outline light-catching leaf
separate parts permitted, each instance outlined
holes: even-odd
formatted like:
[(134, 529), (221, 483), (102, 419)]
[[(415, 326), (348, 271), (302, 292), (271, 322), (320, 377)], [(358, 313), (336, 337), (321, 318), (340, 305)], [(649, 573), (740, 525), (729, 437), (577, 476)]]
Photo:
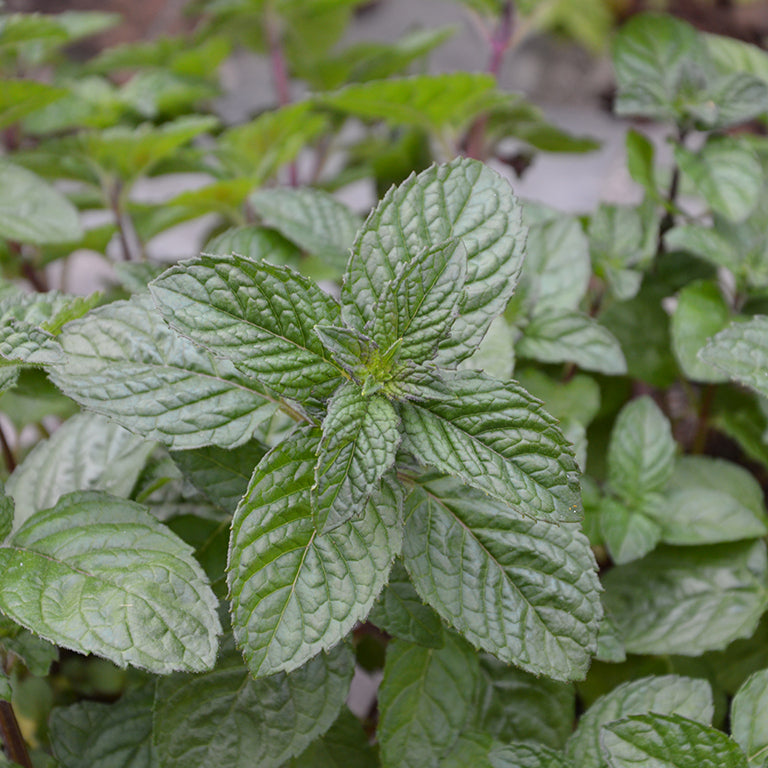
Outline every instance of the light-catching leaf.
[(595, 649), (602, 610), (593, 557), (586, 538), (572, 525), (555, 525), (518, 516), (509, 508), (448, 478), (414, 490), (408, 500), (403, 559), (421, 597), (473, 644), (528, 671), (562, 680), (580, 679), (584, 675)]
[(234, 634), (252, 674), (258, 677), (295, 669), (322, 650), (335, 646), (369, 611), (377, 595), (386, 583), (394, 557), (399, 553), (402, 537), (399, 507), (394, 490), (384, 483), (381, 492), (372, 498), (361, 516), (325, 534), (318, 534), (313, 524), (310, 495), (320, 438), (319, 430), (302, 429), (268, 453), (257, 467), (233, 520), (228, 571)]
[(56, 507), (33, 514), (0, 551), (0, 608), (8, 617), (62, 647), (103, 656), (121, 666), (132, 664), (160, 674), (182, 669), (196, 671), (208, 669), (214, 664), (220, 631), (216, 599), (202, 570), (192, 556), (192, 549), (138, 504), (99, 492), (72, 493), (60, 499)]
[(768, 709), (768, 668), (752, 674), (739, 689), (733, 699), (731, 707), (731, 729), (733, 738), (742, 748), (746, 754), (751, 768), (764, 768), (768, 763), (768, 719), (764, 716)]
[(610, 496), (603, 499), (599, 509), (600, 529), (613, 562), (617, 564), (623, 564), (637, 559), (652, 551), (662, 538), (662, 529), (652, 513), (659, 502), (658, 494), (651, 494), (642, 498), (639, 503), (630, 504)]

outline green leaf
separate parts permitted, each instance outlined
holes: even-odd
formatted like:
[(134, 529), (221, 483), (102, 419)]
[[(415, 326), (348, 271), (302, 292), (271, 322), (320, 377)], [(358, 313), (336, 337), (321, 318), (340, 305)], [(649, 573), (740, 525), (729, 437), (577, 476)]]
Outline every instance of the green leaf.
[(322, 428), (323, 432), (315, 471), (316, 483), (311, 492), (314, 525), (319, 534), (327, 533), (353, 518), (362, 516), (372, 494), (378, 490), (382, 476), (393, 466), (400, 441), (399, 418), (394, 407), (386, 398), (377, 395), (364, 396), (357, 384), (349, 383), (341, 386), (330, 400)]
[(703, 362), (698, 355), (699, 351), (706, 346), (708, 340), (727, 326), (731, 318), (731, 312), (717, 284), (711, 281), (696, 281), (687, 285), (678, 295), (677, 305), (672, 316), (671, 327), (673, 350), (682, 370), (686, 376), (696, 381), (715, 383), (726, 381), (727, 377), (716, 368)]
[(494, 318), (502, 312), (514, 290), (523, 259), (524, 230), (520, 209), (506, 181), (478, 161), (461, 158), (448, 164), (430, 167), (417, 176), (413, 175), (398, 187), (390, 190), (367, 220), (355, 243), (342, 290), (343, 313), (348, 324), (361, 331), (374, 314), (374, 308), (387, 283), (394, 278), (401, 266), (426, 250), (459, 238), (466, 251), (467, 263), (466, 294), (462, 299), (449, 339), (442, 342), (438, 358), (441, 365), (448, 365), (471, 355)]
[(157, 764), (157, 757), (152, 742), (152, 709), (154, 698), (153, 685), (124, 694), (117, 702), (111, 704), (83, 701), (67, 707), (56, 707), (52, 712), (49, 725), (53, 750), (61, 768), (154, 768)]
[(233, 447), (248, 441), (257, 427), (274, 412), (275, 407), (256, 384), (242, 376), (228, 363), (215, 360), (188, 340), (172, 332), (153, 308), (151, 299), (144, 294), (126, 302), (115, 302), (93, 312), (81, 319), (68, 324), (58, 339), (65, 353), (64, 362), (50, 371), (51, 378), (62, 391), (87, 408), (105, 414), (125, 427), (150, 439), (156, 439), (175, 449), (194, 448), (210, 444)]
[(643, 187), (652, 198), (657, 199), (659, 195), (655, 172), (655, 149), (653, 143), (645, 135), (631, 127), (627, 132), (626, 138), (627, 165), (631, 178)]
[(473, 644), (528, 671), (566, 681), (583, 677), (596, 646), (601, 610), (594, 560), (587, 541), (574, 525), (555, 525), (515, 515), (509, 508), (448, 478), (415, 489), (408, 500), (403, 559), (419, 595)]
[(266, 262), (257, 263), (234, 256), (204, 256), (171, 268), (150, 284), (150, 290), (160, 311), (173, 329), (209, 350), (216, 356), (230, 361), (246, 373), (282, 395), (298, 399), (320, 399), (330, 396), (339, 383), (339, 370), (330, 359), (314, 332), (316, 323), (334, 323), (339, 317), (338, 304), (311, 281), (286, 267), (274, 266)]
[(336, 718), (346, 698), (354, 669), (354, 657), (347, 646), (342, 645), (327, 654), (321, 654), (289, 674), (282, 673), (256, 680), (252, 679), (239, 654), (233, 647), (227, 647), (214, 670), (199, 676), (176, 675), (159, 681), (156, 694), (154, 716), (154, 739), (161, 765), (165, 768), (211, 765), (220, 768), (279, 768), (291, 757), (300, 753), (317, 737), (324, 733)]
[(661, 525), (651, 513), (659, 502), (656, 493), (643, 498), (640, 504), (632, 504), (610, 497), (604, 498), (600, 506), (600, 529), (612, 559), (617, 564), (623, 564), (642, 557), (654, 549), (662, 537)]
[(32, 80), (21, 80), (3, 79), (0, 83), (0, 128), (4, 128), (15, 123), (28, 114), (57, 100), (68, 93), (65, 89)]
[(0, 620), (0, 648), (12, 659), (18, 659), (34, 677), (44, 677), (48, 675), (52, 664), (59, 659), (59, 651), (56, 646), (23, 628), (9, 618), (2, 616)]
[(365, 363), (370, 362), (371, 357), (375, 354), (376, 346), (370, 338), (362, 333), (343, 326), (316, 325), (313, 330), (325, 348), (337, 363), (355, 378), (366, 378), (366, 368)]
[(598, 661), (614, 663), (620, 663), (627, 660), (623, 642), (619, 634), (618, 629), (610, 615), (606, 613), (603, 618), (598, 639), (598, 648), (595, 658)]
[(768, 521), (761, 487), (752, 474), (741, 466), (724, 460), (703, 456), (684, 456), (679, 458), (665, 493), (664, 505), (659, 511), (658, 522), (662, 529), (662, 540), (670, 544), (683, 545), (697, 545), (760, 537), (768, 534)]
[(132, 664), (160, 674), (182, 669), (203, 671), (214, 664), (221, 629), (216, 612), (217, 602), (200, 567), (192, 557), (192, 550), (138, 504), (98, 492), (73, 493), (61, 498), (55, 507), (35, 514), (15, 533), (9, 544), (0, 549), (0, 609), (15, 621), (60, 646), (84, 653), (94, 652), (121, 666)]
[(77, 210), (65, 197), (52, 186), (33, 173), (4, 159), (0, 159), (0, 236), (9, 240), (38, 245), (79, 240), (83, 235)]
[(714, 728), (678, 715), (663, 715), (653, 714), (630, 716), (605, 726), (601, 738), (601, 747), (609, 765), (613, 768), (628, 768), (641, 764), (647, 768), (747, 768), (746, 758), (735, 742), (722, 732)]
[(522, 742), (513, 744), (497, 745), (489, 751), (490, 768), (572, 768), (561, 753), (539, 744), (527, 742)]
[(608, 375), (621, 375), (626, 373), (626, 362), (620, 344), (607, 328), (600, 325), (589, 316), (581, 312), (564, 310), (551, 310), (536, 313), (524, 330), (516, 348), (518, 355), (547, 363), (572, 362), (584, 369), (595, 371)]
[(0, 481), (0, 542), (4, 541), (8, 536), (13, 528), (14, 518), (14, 499), (9, 495), (7, 495), (2, 483)]
[(74, 491), (100, 490), (118, 497), (128, 497), (156, 444), (134, 435), (100, 415), (80, 413), (70, 418), (47, 440), (40, 441), (13, 473), (8, 482), (8, 493), (15, 499), (17, 514), (16, 524), (17, 528), (34, 513), (54, 506), (61, 496)]
[(568, 740), (565, 751), (568, 759), (578, 768), (603, 768), (607, 765), (601, 753), (600, 738), (602, 727), (623, 717), (654, 712), (662, 715), (675, 714), (694, 719), (706, 724), (710, 723), (713, 715), (712, 693), (709, 685), (705, 680), (667, 675), (642, 678), (623, 683), (593, 703), (580, 719), (575, 731)]
[(294, 189), (280, 189), (258, 190), (250, 195), (249, 203), (265, 225), (277, 231), (304, 251), (317, 256), (340, 270), (345, 269), (349, 252), (361, 223), (348, 207), (326, 192), (312, 188)]
[(754, 76), (768, 84), (768, 56), (765, 51), (755, 45), (726, 36), (707, 34), (705, 40), (708, 50), (719, 70), (725, 74), (747, 73)]
[(746, 754), (750, 765), (756, 768), (762, 768), (768, 764), (768, 722), (764, 716), (768, 709), (768, 669), (754, 673), (739, 689), (732, 702), (730, 719), (733, 738), (742, 748)]
[(383, 679), (379, 691), (380, 716), (378, 734), (383, 768), (437, 768), (441, 757), (449, 754), (463, 727), (472, 713), (474, 698), (480, 685), (480, 672), (477, 657), (466, 643), (453, 635), (447, 634), (442, 648), (434, 649), (395, 640), (388, 645)]
[(402, 339), (399, 353), (401, 358), (418, 364), (433, 359), (441, 341), (447, 338), (458, 313), (458, 308), (467, 274), (466, 254), (460, 240), (453, 240), (422, 252), (413, 257), (385, 287), (375, 306), (370, 335), (384, 351)]
[(368, 613), (378, 593), (386, 583), (393, 560), (402, 545), (399, 505), (394, 490), (385, 483), (381, 493), (372, 498), (362, 516), (322, 535), (313, 526), (310, 494), (320, 437), (319, 431), (303, 428), (268, 453), (255, 470), (248, 490), (233, 519), (228, 573), (235, 638), (242, 649), (251, 673), (258, 677), (295, 669), (321, 651), (337, 644)]
[(273, 264), (277, 264), (298, 266), (301, 256), (299, 249), (277, 232), (257, 226), (245, 226), (228, 229), (209, 241), (202, 250), (205, 254), (216, 256), (223, 256), (234, 254), (253, 261), (266, 260)]
[(415, 589), (402, 562), (396, 560), (391, 572), (388, 584), (381, 593), (368, 616), (367, 620), (393, 637), (409, 642), (432, 648), (442, 647), (444, 641), (441, 620), (434, 611), (422, 601)]
[(755, 390), (762, 395), (768, 396), (768, 317), (756, 316), (746, 321), (736, 321), (715, 335), (699, 354), (701, 360), (723, 371), (737, 381)]
[(608, 450), (608, 479), (614, 491), (631, 504), (650, 493), (663, 490), (673, 471), (676, 446), (667, 418), (649, 396), (641, 396), (624, 406), (615, 421)]
[(735, 639), (749, 636), (754, 630), (768, 600), (768, 580), (765, 546), (761, 540), (740, 543), (712, 545), (705, 548), (660, 548), (641, 560), (612, 569), (604, 579), (606, 609), (613, 615), (629, 653), (654, 654), (672, 653), (696, 657), (705, 651), (720, 649)]
[(466, 371), (444, 376), (450, 394), (436, 394), (433, 398), (402, 403), (400, 407), (405, 447), (421, 461), (460, 478), (465, 482), (510, 505), (523, 515), (561, 520), (579, 520), (581, 515), (577, 468), (567, 442), (558, 429), (555, 420), (542, 408), (540, 403), (514, 382), (502, 383), (476, 372)]
[(675, 147), (675, 160), (682, 172), (693, 182), (696, 193), (701, 196), (712, 210), (736, 222), (743, 221), (755, 207), (763, 187), (763, 173), (756, 153), (744, 142), (729, 136), (712, 136), (697, 153), (680, 146)]

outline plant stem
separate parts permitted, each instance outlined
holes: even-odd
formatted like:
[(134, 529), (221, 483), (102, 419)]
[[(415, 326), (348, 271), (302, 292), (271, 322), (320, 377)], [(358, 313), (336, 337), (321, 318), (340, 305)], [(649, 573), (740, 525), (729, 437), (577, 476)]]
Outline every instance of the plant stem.
[(109, 192), (110, 205), (114, 215), (122, 250), (122, 255), (124, 262), (132, 261), (132, 249), (129, 241), (124, 211), (122, 201), (122, 185), (118, 179), (112, 186)]
[(16, 467), (16, 463), (14, 455), (1, 424), (0, 425), (0, 446), (2, 450), (4, 462), (9, 473), (12, 473)]
[(19, 260), (20, 270), (22, 274), (37, 292), (47, 292), (48, 288), (47, 284), (43, 275), (36, 270), (31, 263), (24, 258), (21, 244), (14, 241), (8, 241), (8, 248), (10, 253)]
[(6, 701), (0, 701), (0, 734), (7, 757), (12, 761), (26, 768), (34, 768), (30, 758), (13, 709), (10, 703)]
[[(664, 253), (663, 237), (674, 225), (675, 209), (679, 192), (680, 178), (680, 172), (679, 167), (676, 163), (673, 169), (669, 190), (666, 198), (667, 206), (667, 210), (660, 223), (657, 253), (659, 254)], [(687, 133), (684, 129), (679, 129), (677, 140), (678, 145), (683, 148)]]
[(708, 384), (701, 397), (698, 419), (698, 426), (696, 434), (693, 441), (691, 450), (692, 454), (702, 454), (706, 447), (706, 442), (709, 430), (709, 419), (712, 405), (715, 393), (715, 386), (712, 384)]

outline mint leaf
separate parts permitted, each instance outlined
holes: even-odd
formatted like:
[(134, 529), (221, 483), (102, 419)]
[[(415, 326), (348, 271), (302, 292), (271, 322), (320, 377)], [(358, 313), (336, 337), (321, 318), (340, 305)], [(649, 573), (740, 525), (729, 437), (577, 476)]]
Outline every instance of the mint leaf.
[(354, 517), (362, 516), (369, 499), (378, 488), (382, 477), (393, 465), (400, 441), (399, 418), (393, 406), (386, 398), (377, 395), (365, 396), (355, 383), (343, 384), (330, 400), (322, 428), (323, 432), (315, 472), (316, 484), (311, 493), (314, 524), (319, 534), (330, 531)]
[(628, 768), (641, 764), (649, 768), (747, 768), (747, 760), (736, 743), (721, 731), (714, 728), (678, 715), (663, 715), (655, 713), (628, 717), (607, 725), (603, 730), (601, 737), (602, 750), (611, 768)]
[(0, 481), (0, 542), (4, 541), (8, 536), (13, 528), (14, 520), (14, 499), (9, 495), (7, 495), (2, 483)]
[(378, 729), (382, 766), (386, 768), (423, 768), (427, 766), (438, 766), (440, 757), (448, 755), (471, 714), (475, 696), (480, 684), (480, 673), (477, 657), (465, 642), (451, 634), (447, 634), (442, 648), (434, 649), (395, 640), (388, 645), (383, 679), (379, 691), (380, 720)]
[(202, 250), (204, 254), (226, 256), (234, 254), (255, 262), (265, 260), (273, 264), (277, 264), (297, 266), (301, 259), (301, 252), (298, 247), (286, 239), (276, 231), (253, 225), (230, 228), (208, 241)]
[[(644, 496), (640, 504), (630, 504), (612, 497), (603, 498), (599, 509), (600, 529), (612, 559), (617, 564), (623, 564), (642, 557), (654, 549), (662, 538), (662, 528), (654, 513), (661, 500), (657, 493)], [(662, 518), (667, 514), (663, 507), (657, 517)]]
[(257, 765), (264, 768), (279, 768), (291, 757), (300, 753), (317, 737), (324, 733), (336, 718), (346, 698), (354, 669), (354, 657), (347, 646), (341, 645), (327, 654), (321, 654), (289, 674), (281, 673), (254, 681), (235, 648), (229, 643), (213, 671), (198, 676), (177, 675), (158, 681), (154, 711), (154, 740), (160, 763), (166, 768), (215, 764), (219, 768), (249, 768)]
[(762, 768), (768, 764), (768, 723), (764, 715), (768, 710), (768, 668), (753, 674), (740, 687), (732, 701), (730, 722), (733, 737), (746, 753), (750, 767)]
[(594, 561), (587, 541), (573, 525), (554, 525), (516, 515), (507, 507), (448, 478), (415, 489), (408, 499), (403, 559), (419, 595), (473, 644), (530, 672), (564, 680), (583, 678), (596, 645), (599, 623), (602, 613)]
[(310, 398), (321, 399), (330, 395), (338, 384), (339, 371), (329, 358), (313, 330), (317, 323), (333, 324), (340, 314), (336, 302), (308, 279), (288, 268), (275, 266), (265, 262), (256, 263), (234, 256), (204, 256), (168, 270), (150, 284), (150, 290), (160, 311), (173, 329), (220, 357), (229, 361), (283, 396), (303, 400)]
[(607, 764), (602, 755), (600, 745), (600, 734), (603, 726), (622, 717), (652, 712), (662, 714), (676, 714), (691, 718), (706, 724), (710, 723), (713, 715), (712, 693), (709, 685), (705, 680), (668, 675), (637, 679), (620, 685), (593, 703), (579, 721), (576, 729), (567, 742), (565, 753), (574, 766), (581, 768), (604, 768)]
[(313, 330), (324, 346), (330, 353), (335, 362), (351, 375), (358, 378), (365, 373), (364, 363), (368, 361), (376, 347), (372, 339), (364, 334), (342, 326), (316, 325)]
[(153, 309), (149, 296), (138, 296), (127, 302), (115, 302), (92, 312), (82, 319), (69, 323), (58, 338), (65, 353), (65, 361), (50, 371), (50, 377), (62, 391), (87, 408), (103, 413), (127, 428), (176, 449), (201, 447), (208, 444), (235, 446), (247, 441), (257, 427), (275, 411), (275, 405), (266, 399), (262, 389), (241, 375), (229, 363), (217, 361), (189, 341), (172, 332)]
[(562, 754), (541, 744), (526, 742), (522, 742), (504, 745), (495, 745), (488, 753), (490, 768), (572, 768)]
[(450, 389), (450, 395), (400, 404), (400, 411), (404, 433), (404, 446), (421, 461), (453, 475), (508, 504), (524, 515), (576, 521), (580, 516), (577, 468), (567, 442), (558, 429), (555, 421), (532, 396), (514, 382), (504, 384), (476, 372), (455, 372), (444, 378)]
[(387, 580), (392, 561), (399, 550), (402, 535), (398, 502), (394, 490), (384, 483), (381, 493), (373, 497), (360, 517), (322, 535), (314, 528), (310, 496), (321, 432), (303, 428), (268, 453), (255, 470), (248, 491), (239, 506), (232, 524), (228, 573), (234, 633), (252, 674), (257, 677), (295, 669), (321, 651), (337, 644), (369, 610)]
[(456, 238), (461, 240), (466, 252), (467, 262), (466, 294), (462, 301), (449, 338), (442, 342), (438, 358), (441, 364), (448, 365), (471, 355), (493, 319), (502, 312), (514, 290), (522, 263), (525, 233), (519, 206), (506, 181), (478, 161), (461, 158), (445, 165), (433, 166), (388, 192), (365, 223), (355, 243), (342, 290), (343, 313), (348, 324), (361, 331), (374, 314), (374, 309), (388, 282), (396, 277), (398, 269), (422, 252)]
[(138, 504), (97, 492), (72, 493), (60, 499), (55, 507), (34, 514), (0, 550), (0, 608), (10, 618), (58, 645), (84, 653), (97, 653), (124, 667), (128, 663), (160, 674), (182, 669), (201, 671), (211, 667), (215, 660), (220, 626), (216, 611), (217, 602), (199, 565), (195, 562), (190, 548)]

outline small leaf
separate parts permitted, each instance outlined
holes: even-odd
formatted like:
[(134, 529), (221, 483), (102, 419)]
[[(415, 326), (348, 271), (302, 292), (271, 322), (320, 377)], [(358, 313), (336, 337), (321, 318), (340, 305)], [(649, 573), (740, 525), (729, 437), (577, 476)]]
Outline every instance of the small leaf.
[(754, 673), (739, 689), (732, 702), (730, 719), (733, 738), (742, 748), (746, 754), (751, 768), (762, 768), (768, 764), (768, 721), (764, 715), (768, 710), (768, 669)]
[(96, 653), (123, 667), (128, 663), (160, 674), (180, 669), (199, 670), (210, 668), (215, 661), (220, 624), (216, 612), (217, 603), (204, 574), (192, 556), (192, 550), (138, 504), (96, 492), (73, 493), (62, 498), (54, 508), (33, 514), (0, 551), (0, 609), (15, 621), (60, 646), (84, 653)]
[(268, 453), (256, 468), (247, 492), (236, 512), (232, 527), (228, 572), (234, 632), (252, 675), (259, 677), (297, 668), (321, 651), (337, 644), (368, 612), (387, 580), (392, 563), (401, 546), (401, 524), (396, 493), (385, 483), (380, 494), (373, 497), (361, 517), (322, 535), (313, 526), (310, 495), (320, 437), (319, 430), (302, 429)]
[(342, 326), (316, 325), (314, 331), (325, 348), (337, 363), (353, 376), (358, 377), (364, 372), (364, 364), (370, 357), (377, 346), (369, 337), (364, 334)]
[(663, 715), (657, 713), (627, 717), (609, 724), (604, 728), (601, 737), (602, 750), (611, 768), (628, 768), (641, 764), (647, 768), (747, 768), (746, 758), (734, 741), (721, 731), (714, 728), (678, 715)]
[(536, 400), (514, 382), (504, 384), (476, 372), (456, 372), (445, 378), (451, 395), (417, 402), (405, 402), (400, 406), (405, 446), (421, 461), (448, 473), (510, 505), (524, 515), (576, 521), (580, 516), (577, 469), (567, 442), (558, 429), (555, 421)]
[(652, 551), (662, 538), (662, 527), (649, 512), (648, 508), (659, 502), (656, 495), (652, 494), (653, 499), (644, 496), (642, 505), (629, 505), (625, 502), (609, 497), (603, 500), (600, 507), (600, 529), (612, 559), (617, 564), (623, 564), (640, 558)]
[(329, 402), (328, 411), (323, 423), (323, 432), (315, 472), (316, 484), (311, 493), (314, 523), (318, 533), (323, 534), (362, 514), (372, 494), (378, 490), (382, 476), (392, 467), (400, 441), (399, 418), (393, 406), (386, 398), (376, 395), (365, 397), (355, 383), (343, 384)]
[(17, 122), (28, 114), (49, 104), (63, 97), (69, 92), (65, 89), (28, 79), (24, 80), (4, 79), (0, 83), (0, 128), (4, 128)]
[(298, 399), (329, 397), (338, 384), (339, 371), (329, 359), (313, 329), (319, 323), (333, 324), (340, 314), (336, 302), (308, 279), (286, 267), (278, 267), (265, 262), (255, 263), (237, 256), (203, 256), (172, 268), (150, 284), (150, 290), (160, 311), (172, 328), (221, 358), (229, 360), (246, 373), (283, 395)]
[(655, 175), (655, 149), (653, 144), (645, 135), (631, 127), (627, 132), (626, 137), (627, 166), (632, 179), (643, 187), (653, 199), (658, 197), (658, 190)]

